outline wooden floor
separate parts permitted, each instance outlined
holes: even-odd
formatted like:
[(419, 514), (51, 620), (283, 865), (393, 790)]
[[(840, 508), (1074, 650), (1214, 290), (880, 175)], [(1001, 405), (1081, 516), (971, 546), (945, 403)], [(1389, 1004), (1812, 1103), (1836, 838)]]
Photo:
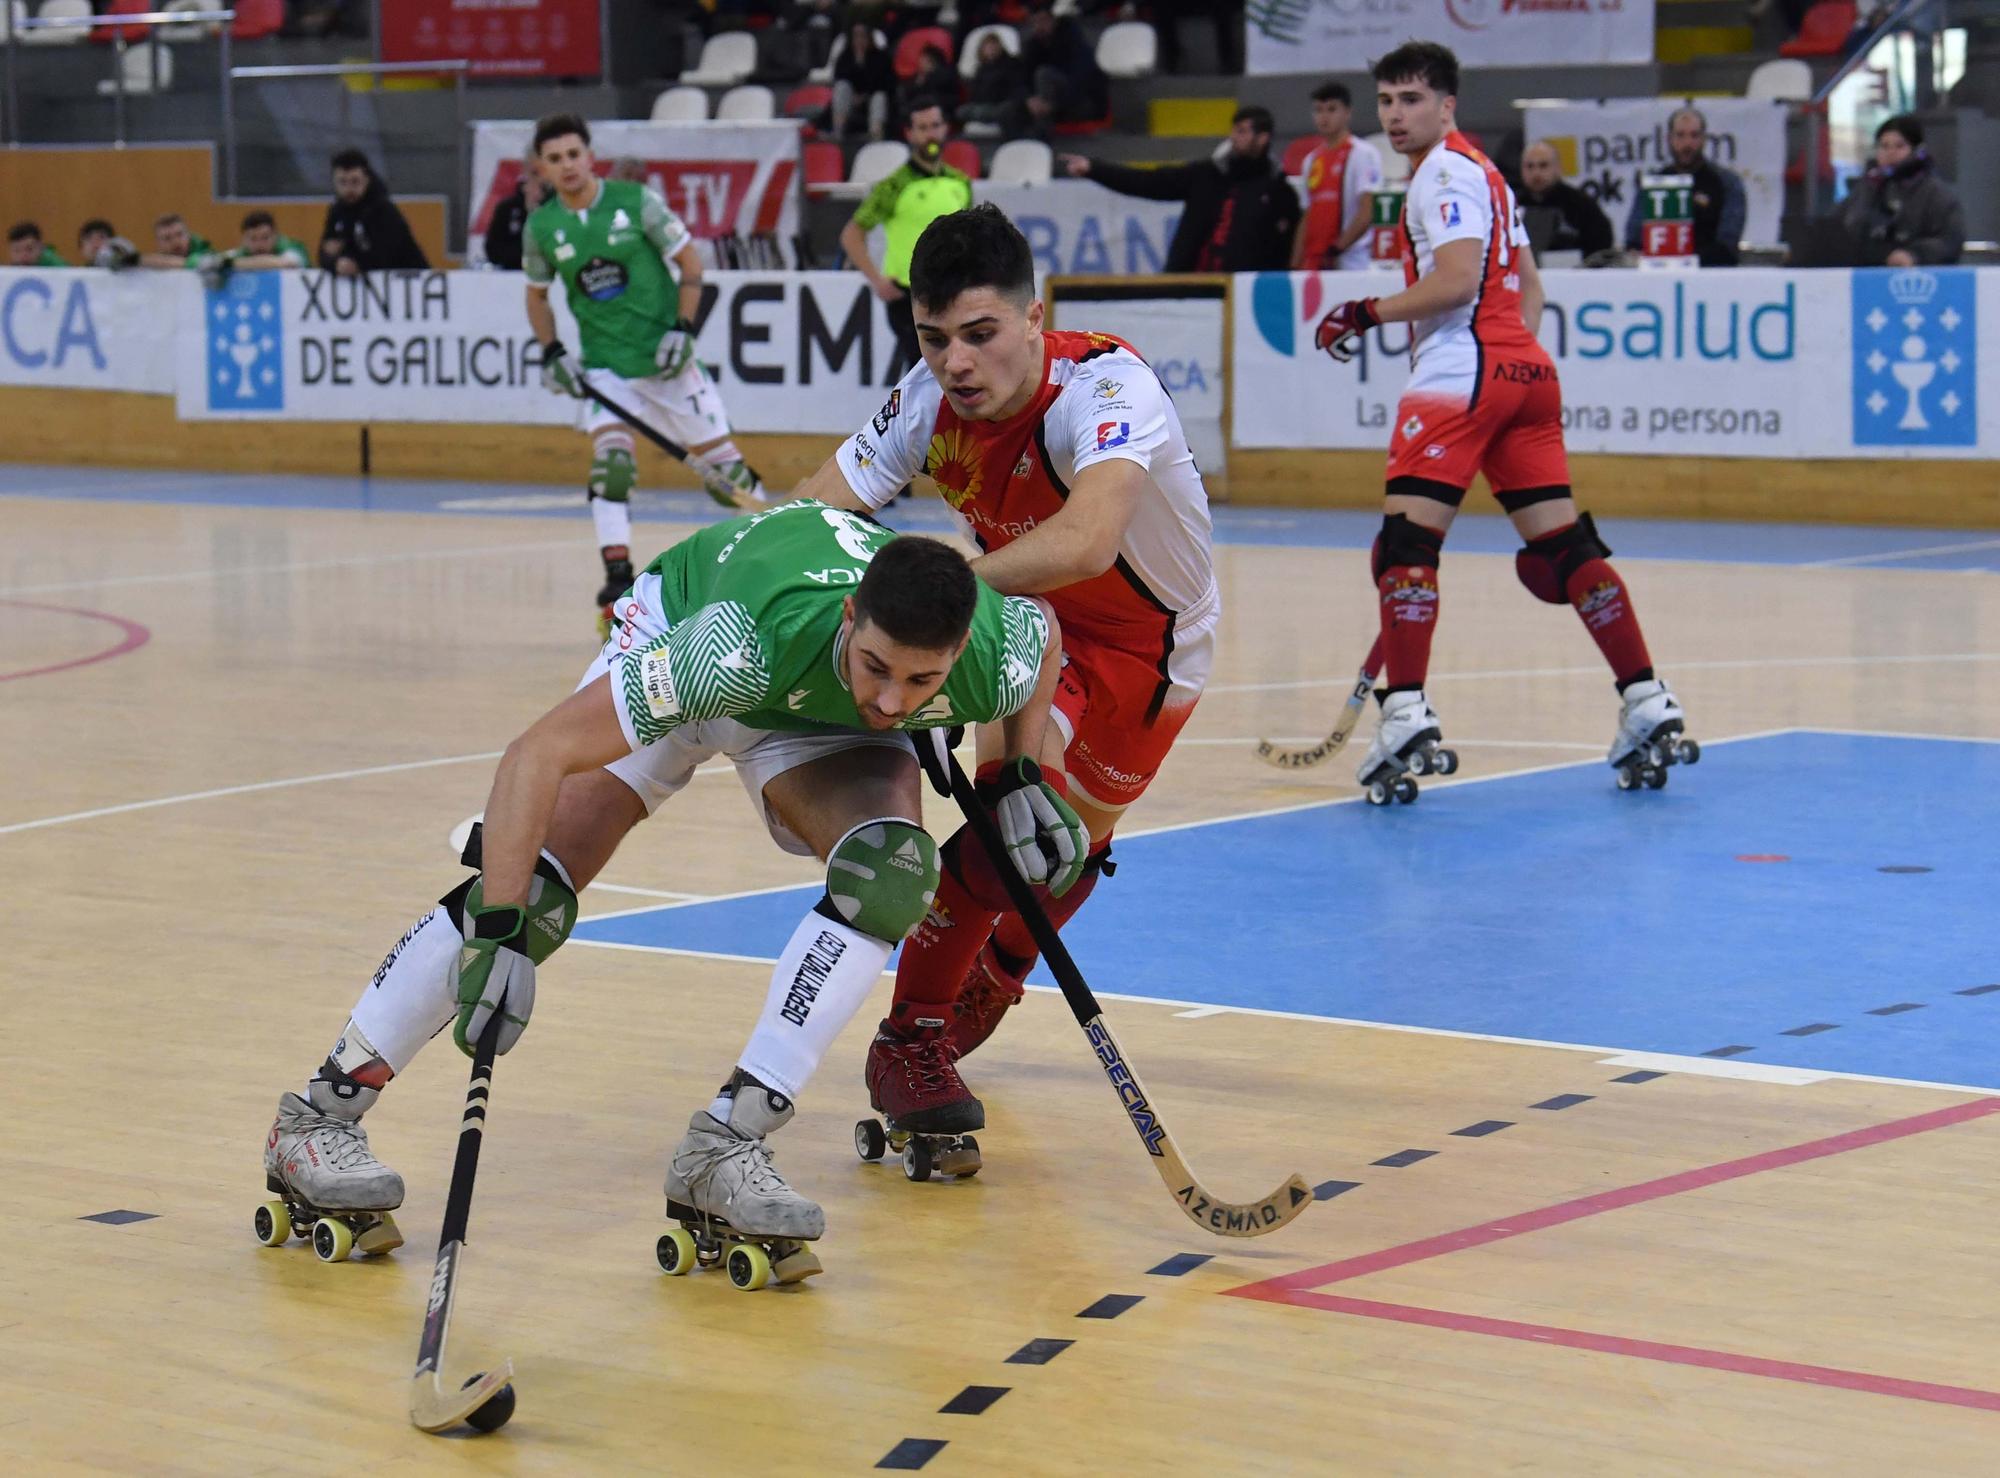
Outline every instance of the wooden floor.
[[(495, 753), (587, 664), (594, 551), (575, 521), (0, 498), (0, 871), (11, 907), (0, 981), (0, 1461), (12, 1472), (815, 1473), (869, 1470), (894, 1453), (929, 1473), (1993, 1473), (2000, 1438), (2000, 1283), (1991, 1272), (2000, 1178), (2000, 1098), (1837, 1076), (1802, 1086), (1690, 1063), (1640, 1083), (1602, 1052), (1123, 1000), (1110, 1013), (1191, 1160), (1223, 1195), (1259, 1195), (1297, 1168), (1335, 1194), (1267, 1240), (1206, 1239), (1168, 1200), (1059, 1000), (1034, 995), (966, 1069), (988, 1106), (987, 1169), (975, 1182), (917, 1186), (852, 1154), (869, 1010), (853, 1022), (776, 1145), (781, 1167), (827, 1207), (826, 1275), (794, 1290), (738, 1294), (718, 1275), (668, 1281), (653, 1264), (665, 1154), (731, 1065), (766, 985), (758, 963), (574, 946), (545, 968), (535, 1027), (499, 1067), (453, 1336), (456, 1366), (514, 1358), (520, 1411), (496, 1437), (440, 1441), (407, 1425), (404, 1404), (464, 1083), (463, 1058), (434, 1046), (369, 1119), (376, 1149), (410, 1182), (399, 1254), (335, 1267), (251, 1240), (262, 1141), (277, 1096), (310, 1074), (388, 945), (459, 875), (446, 836), (482, 803)], [(1657, 656), (1705, 738), (1802, 725), (1969, 735), (2000, 733), (1994, 670), (1928, 658), (2000, 651), (2000, 585), (1992, 576), (1625, 560)], [(1362, 552), (1235, 546), (1218, 551), (1228, 607), (1213, 690), (1132, 831), (1351, 795), (1352, 763), (1291, 777), (1258, 764), (1250, 740), (1323, 731), (1339, 689), (1272, 686), (1350, 671), (1373, 613)], [(1504, 556), (1452, 556), (1433, 690), (1472, 777), (1584, 759), (1610, 736), (1616, 703), (1576, 622), (1528, 602)], [(727, 772), (702, 776), (606, 870), (616, 887), (711, 896), (809, 880), (814, 869), (771, 848)], [(1326, 940), (1329, 971), (1423, 970), (1421, 939), (1399, 960), (1359, 957)], [(1562, 879), (1524, 879), (1522, 908), (1554, 909)], [(649, 901), (608, 887), (585, 895), (586, 915)], [(1374, 1169), (1407, 1148), (1449, 1146), (1433, 1163)], [(1258, 938), (1213, 945), (1255, 972)]]

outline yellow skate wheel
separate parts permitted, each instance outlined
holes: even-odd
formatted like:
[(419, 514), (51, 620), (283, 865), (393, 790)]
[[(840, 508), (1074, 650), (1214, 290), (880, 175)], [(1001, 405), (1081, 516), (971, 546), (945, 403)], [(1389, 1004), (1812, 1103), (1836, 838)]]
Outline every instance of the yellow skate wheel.
[(763, 1248), (752, 1244), (737, 1244), (731, 1248), (726, 1257), (726, 1269), (732, 1284), (743, 1291), (754, 1291), (765, 1287), (771, 1279), (772, 1269), (770, 1258)]
[(271, 1200), (259, 1206), (256, 1210), (253, 1222), (255, 1233), (260, 1243), (267, 1247), (278, 1247), (284, 1245), (291, 1235), (293, 1230), (287, 1206), (282, 1200)]
[(656, 1256), (662, 1271), (669, 1276), (684, 1276), (697, 1266), (697, 1248), (694, 1236), (685, 1228), (676, 1228), (658, 1237)]
[(312, 1240), (315, 1253), (322, 1262), (335, 1263), (347, 1260), (354, 1250), (354, 1234), (346, 1223), (329, 1217), (323, 1217), (313, 1225)]

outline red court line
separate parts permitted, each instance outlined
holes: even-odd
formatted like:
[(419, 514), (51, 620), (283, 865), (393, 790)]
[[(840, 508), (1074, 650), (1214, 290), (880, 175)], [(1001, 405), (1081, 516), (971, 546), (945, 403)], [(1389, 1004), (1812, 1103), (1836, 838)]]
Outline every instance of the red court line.
[(22, 679), (73, 669), (118, 657), (145, 645), (152, 635), (146, 626), (112, 614), (87, 609), (0, 598), (0, 605), (70, 615), (107, 623), (119, 628), (123, 636), (118, 643), (97, 653), (36, 668), (0, 674), (0, 682)]

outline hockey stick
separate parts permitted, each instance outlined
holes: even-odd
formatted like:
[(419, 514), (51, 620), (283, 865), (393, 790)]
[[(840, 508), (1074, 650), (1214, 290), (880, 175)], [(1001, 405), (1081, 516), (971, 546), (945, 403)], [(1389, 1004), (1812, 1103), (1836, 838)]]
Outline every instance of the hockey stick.
[(476, 1045), (465, 1109), (447, 1200), (416, 1368), (410, 1390), (410, 1419), (417, 1428), (435, 1434), (467, 1421), (481, 1431), (493, 1431), (506, 1422), (515, 1410), (511, 1360), (503, 1360), (496, 1370), (475, 1375), (458, 1390), (447, 1389), (441, 1375), (458, 1274), (463, 1267), (466, 1233), (501, 1018), (496, 1010)]
[(932, 729), (934, 756), (925, 758), (925, 768), (940, 791), (955, 800), (1048, 963), (1065, 998), (1168, 1189), (1191, 1220), (1216, 1235), (1244, 1238), (1262, 1236), (1292, 1221), (1313, 1199), (1308, 1183), (1297, 1173), (1263, 1200), (1247, 1203), (1227, 1202), (1207, 1192), (1189, 1168), (1158, 1111), (1113, 1036), (1098, 1003), (1036, 897), (1010, 861), (997, 827), (952, 753), (943, 730)]
[[(746, 506), (734, 500), (733, 494), (727, 502), (718, 495), (710, 481), (707, 469), (695, 461), (690, 452), (613, 398), (607, 396), (587, 378), (579, 377), (577, 382), (587, 397), (636, 431), (668, 455), (696, 472), (701, 479), (703, 488), (713, 500), (743, 512)], [(764, 485), (761, 475), (750, 469), (759, 484)], [(753, 501), (748, 507), (763, 506)]]
[(1381, 640), (1378, 636), (1328, 736), (1317, 744), (1301, 749), (1288, 748), (1267, 740), (1260, 740), (1255, 751), (1258, 757), (1281, 769), (1301, 769), (1316, 766), (1338, 753), (1358, 725), (1382, 666)]

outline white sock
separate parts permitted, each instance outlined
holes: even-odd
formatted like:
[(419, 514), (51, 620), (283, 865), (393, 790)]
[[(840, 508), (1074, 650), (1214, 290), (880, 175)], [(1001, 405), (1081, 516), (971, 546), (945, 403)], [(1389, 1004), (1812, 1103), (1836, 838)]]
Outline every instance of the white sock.
[(623, 546), (629, 548), (631, 540), (631, 522), (628, 502), (593, 496), (589, 501), (600, 549), (609, 546)]
[(858, 1011), (885, 968), (893, 946), (818, 912), (807, 913), (780, 955), (761, 1016), (737, 1064), (760, 1081), (788, 1097), (798, 1098), (836, 1036)]
[(428, 912), (391, 951), (353, 1009), (351, 1019), (395, 1074), (403, 1071), (422, 1046), (457, 1014), (457, 1003), (453, 988), (453, 966), (465, 939), (441, 906)]

